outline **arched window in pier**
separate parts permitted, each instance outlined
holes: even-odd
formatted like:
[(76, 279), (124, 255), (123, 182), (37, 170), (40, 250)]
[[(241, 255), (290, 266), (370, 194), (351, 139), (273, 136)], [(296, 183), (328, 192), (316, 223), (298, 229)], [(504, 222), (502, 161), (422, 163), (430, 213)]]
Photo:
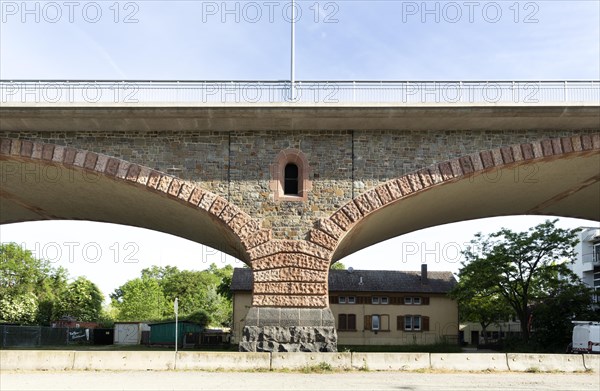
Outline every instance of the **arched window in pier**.
[(286, 149), (279, 153), (271, 169), (272, 178), (270, 186), (273, 191), (275, 201), (307, 201), (308, 197), (308, 193), (311, 189), (311, 182), (309, 179), (309, 174), (310, 170), (306, 156), (299, 149)]
[(298, 166), (293, 163), (289, 163), (285, 166), (284, 175), (284, 195), (292, 195), (299, 196), (299, 175)]

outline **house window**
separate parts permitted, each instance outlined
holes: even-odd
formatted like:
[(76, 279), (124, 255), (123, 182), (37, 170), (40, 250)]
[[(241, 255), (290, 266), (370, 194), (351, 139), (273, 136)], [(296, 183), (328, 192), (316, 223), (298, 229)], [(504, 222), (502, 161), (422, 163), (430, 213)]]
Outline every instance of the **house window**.
[(413, 331), (420, 331), (421, 329), (421, 317), (419, 316), (413, 316), (412, 327), (413, 325)]
[(372, 304), (388, 304), (389, 302), (389, 301), (388, 297), (385, 297), (373, 296), (371, 299)]
[(356, 329), (356, 315), (354, 314), (339, 314), (338, 317), (338, 330), (343, 331), (355, 331)]
[(379, 331), (389, 331), (390, 329), (389, 315), (383, 315), (377, 314), (375, 315), (365, 315), (364, 320), (364, 330)]
[(429, 317), (425, 316), (415, 315), (406, 315), (402, 316), (397, 316), (397, 330), (412, 331), (429, 331)]
[(347, 299), (347, 303), (350, 304), (355, 304), (356, 302), (356, 298), (353, 296), (349, 296)]
[(340, 296), (338, 300), (338, 303), (341, 304), (345, 304), (346, 302), (346, 297), (344, 296)]
[(379, 330), (380, 330), (380, 316), (378, 315), (372, 315), (372, 330), (376, 331)]
[(285, 166), (284, 175), (284, 195), (299, 195), (299, 170), (297, 165), (293, 163), (289, 163)]
[[(420, 305), (422, 304), (422, 300), (421, 297), (405, 297), (404, 300), (404, 304), (409, 305)], [(428, 301), (427, 303), (424, 304), (428, 304)]]

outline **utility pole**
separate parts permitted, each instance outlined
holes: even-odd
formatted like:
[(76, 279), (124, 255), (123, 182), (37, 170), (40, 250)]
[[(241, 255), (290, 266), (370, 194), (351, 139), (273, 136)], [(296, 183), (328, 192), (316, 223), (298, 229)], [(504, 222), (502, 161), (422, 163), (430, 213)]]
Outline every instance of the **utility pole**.
[(177, 355), (178, 347), (178, 298), (175, 298), (174, 304), (175, 320), (175, 352)]

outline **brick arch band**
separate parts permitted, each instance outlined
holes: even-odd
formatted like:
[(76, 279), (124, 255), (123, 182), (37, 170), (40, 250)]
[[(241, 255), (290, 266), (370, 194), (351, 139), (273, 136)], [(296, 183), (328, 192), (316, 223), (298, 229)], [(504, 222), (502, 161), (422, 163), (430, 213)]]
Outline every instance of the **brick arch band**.
[[(387, 207), (428, 191), (435, 187), (474, 177), (496, 170), (539, 162), (592, 154), (597, 156), (600, 152), (600, 133), (586, 135), (549, 139), (531, 143), (526, 143), (489, 150), (438, 163), (414, 172), (409, 173), (388, 181), (363, 193), (347, 203), (327, 218), (317, 221), (314, 228), (308, 233), (308, 240), (329, 250), (332, 257), (329, 261), (334, 262), (354, 251), (344, 253), (340, 251), (340, 246), (352, 231), (359, 227), (364, 220)], [(596, 170), (596, 175), (588, 180), (588, 184), (600, 182), (600, 170)]]
[[(213, 221), (240, 241), (231, 245), (236, 251), (225, 248), (218, 249), (240, 258), (250, 265), (249, 250), (271, 239), (271, 230), (261, 229), (260, 222), (252, 218), (238, 207), (222, 197), (203, 189), (198, 185), (150, 168), (95, 152), (57, 145), (17, 139), (1, 138), (0, 143), (0, 160), (6, 161), (27, 162), (36, 164), (60, 166), (67, 169), (80, 170), (91, 175), (95, 175), (161, 195), (171, 201), (180, 203), (200, 213), (208, 214)], [(13, 196), (4, 191), (1, 195), (9, 199)], [(15, 221), (0, 221), (3, 223)]]

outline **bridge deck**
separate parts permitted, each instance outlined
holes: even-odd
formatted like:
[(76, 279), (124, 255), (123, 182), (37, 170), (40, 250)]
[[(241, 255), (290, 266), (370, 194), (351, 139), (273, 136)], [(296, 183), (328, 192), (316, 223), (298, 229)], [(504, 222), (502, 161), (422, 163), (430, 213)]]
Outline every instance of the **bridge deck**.
[(79, 107), (1, 106), (0, 111), (0, 131), (18, 130), (23, 131), (77, 131), (83, 129), (94, 131), (108, 130), (117, 131), (172, 131), (183, 130), (206, 131), (223, 131), (268, 130), (279, 131), (302, 130), (469, 130), (575, 130), (600, 129), (600, 104), (595, 105), (499, 106), (410, 107), (394, 106), (367, 107), (361, 106), (329, 107), (152, 107), (145, 106), (123, 107)]

